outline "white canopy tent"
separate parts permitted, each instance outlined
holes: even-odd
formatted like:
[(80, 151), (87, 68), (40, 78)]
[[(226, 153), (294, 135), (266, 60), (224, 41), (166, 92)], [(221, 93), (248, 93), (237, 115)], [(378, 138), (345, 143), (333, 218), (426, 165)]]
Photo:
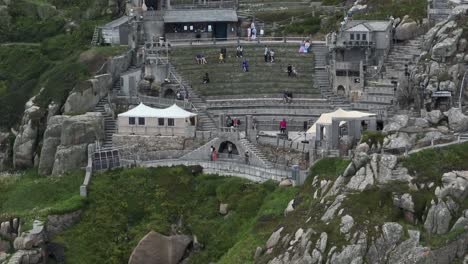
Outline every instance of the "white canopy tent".
[(161, 109), (153, 108), (141, 103), (139, 105), (125, 112), (118, 115), (118, 128), (119, 134), (155, 135), (174, 136), (190, 136), (195, 132), (196, 122), (196, 114), (192, 113), (181, 108), (175, 104), (167, 108)]
[[(316, 129), (317, 125), (324, 125), (326, 126), (331, 125), (334, 118), (343, 119), (361, 119), (367, 117), (376, 116), (376, 114), (357, 111), (347, 111), (340, 108), (335, 111), (330, 113), (325, 113), (321, 115), (317, 121), (313, 124), (311, 128), (307, 130), (307, 134), (312, 134), (312, 136), (316, 134)], [(340, 125), (344, 123), (345, 123), (345, 121), (341, 121)]]
[(120, 117), (149, 117), (172, 118), (188, 118), (197, 115), (192, 113), (181, 108), (175, 104), (167, 108), (161, 109), (153, 108), (146, 105), (141, 102), (139, 105), (125, 112), (118, 115)]

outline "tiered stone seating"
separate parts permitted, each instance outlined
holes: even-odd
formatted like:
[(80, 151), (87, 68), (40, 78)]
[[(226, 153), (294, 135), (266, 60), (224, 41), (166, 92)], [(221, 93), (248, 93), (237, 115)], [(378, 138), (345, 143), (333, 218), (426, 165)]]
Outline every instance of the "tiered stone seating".
[[(242, 72), (242, 58), (236, 58), (235, 45), (226, 46), (228, 55), (224, 64), (217, 63), (222, 44), (216, 46), (204, 47), (199, 46), (191, 47), (176, 47), (171, 50), (170, 60), (176, 71), (181, 75), (185, 82), (191, 85), (192, 89), (206, 100), (206, 108), (214, 118), (222, 114), (228, 114), (234, 117), (241, 118), (246, 115), (255, 115), (259, 123), (284, 118), (298, 122), (316, 120), (323, 112), (329, 112), (335, 108), (328, 100), (322, 98), (319, 87), (314, 84), (314, 54), (298, 54), (298, 45), (279, 44), (267, 45), (275, 51), (275, 63), (264, 63), (264, 45), (252, 44), (244, 45), (244, 56), (249, 64), (249, 72)], [(283, 103), (283, 90), (287, 90), (293, 94), (293, 103)], [(202, 65), (195, 63), (196, 54), (204, 54), (209, 64)], [(298, 77), (288, 77), (287, 67), (289, 63), (295, 67), (298, 73)], [(202, 78), (205, 73), (209, 73), (210, 83), (202, 84)]]
[[(241, 65), (243, 60), (235, 56), (235, 46), (226, 46), (228, 54), (225, 64), (219, 64), (218, 59), (221, 46), (211, 47), (204, 47), (176, 48), (171, 51), (171, 61), (177, 70), (191, 85), (201, 95), (208, 99), (281, 97), (283, 90), (287, 89), (296, 97), (320, 98), (320, 90), (313, 88), (313, 81), (314, 59), (312, 54), (299, 54), (297, 45), (291, 46), (269, 46), (275, 50), (276, 63), (265, 63), (263, 55), (264, 45), (245, 45), (244, 50), (244, 56), (247, 60), (249, 65), (249, 72), (243, 72)], [(294, 78), (288, 78), (286, 70), (288, 63), (294, 65), (298, 72), (298, 76)], [(201, 65), (195, 63), (195, 54), (205, 54), (209, 64)], [(205, 73), (210, 75), (210, 84), (202, 84), (202, 77)]]

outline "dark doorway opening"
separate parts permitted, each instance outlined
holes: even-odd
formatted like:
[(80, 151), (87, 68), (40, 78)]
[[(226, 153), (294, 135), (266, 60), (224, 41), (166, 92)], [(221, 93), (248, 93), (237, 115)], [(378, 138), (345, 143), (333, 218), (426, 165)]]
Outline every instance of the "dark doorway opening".
[(214, 34), (216, 39), (219, 40), (226, 40), (227, 38), (227, 23), (215, 23), (214, 28)]

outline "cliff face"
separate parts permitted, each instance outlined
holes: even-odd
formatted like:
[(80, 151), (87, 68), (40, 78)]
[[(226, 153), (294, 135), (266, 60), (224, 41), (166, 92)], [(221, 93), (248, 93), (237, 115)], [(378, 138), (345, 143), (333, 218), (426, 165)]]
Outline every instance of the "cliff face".
[(412, 101), (421, 102), (421, 96), (426, 109), (430, 110), (436, 108), (436, 103), (432, 96), (435, 92), (442, 91), (448, 92), (452, 94), (452, 100), (458, 103), (460, 92), (460, 88), (464, 90), (465, 97), (461, 98), (463, 102), (466, 102), (466, 81), (464, 87), (461, 87), (463, 78), (467, 69), (465, 65), (468, 63), (468, 18), (468, 5), (459, 6), (454, 9), (454, 14), (446, 20), (439, 23), (433, 27), (424, 35), (423, 50), (419, 63), (411, 70), (411, 74), (409, 86), (410, 92), (408, 98), (399, 98), (405, 101)]
[[(468, 171), (456, 171), (444, 173), (435, 179), (423, 179), (414, 172), (409, 173), (400, 161), (405, 159), (393, 155), (368, 153), (369, 148), (364, 144), (358, 147), (358, 151), (346, 170), (335, 178), (325, 177), (321, 175), (310, 175), (311, 179), (298, 198), (304, 200), (302, 204), (288, 214), (287, 218), (271, 236), (263, 247), (257, 248), (256, 262), (276, 264), (285, 263), (450, 263), (455, 260), (463, 261), (468, 250), (468, 206), (465, 201), (468, 196)], [(435, 155), (432, 153), (423, 153), (423, 155)]]

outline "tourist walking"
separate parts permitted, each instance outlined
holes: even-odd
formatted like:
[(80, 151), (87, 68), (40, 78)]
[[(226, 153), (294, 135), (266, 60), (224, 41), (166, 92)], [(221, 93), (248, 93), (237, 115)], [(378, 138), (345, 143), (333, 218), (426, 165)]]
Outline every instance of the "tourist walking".
[(208, 73), (205, 73), (204, 77), (203, 78), (203, 83), (206, 84), (210, 82), (209, 76)]
[(285, 134), (286, 133), (286, 129), (287, 123), (285, 119), (284, 118), (281, 122), (280, 120), (280, 132), (281, 134)]
[(244, 72), (249, 72), (249, 67), (248, 63), (246, 59), (244, 59), (242, 63), (242, 67)]
[(256, 118), (257, 117), (253, 117), (252, 120), (252, 126), (253, 130), (257, 130), (257, 122), (258, 122)]
[(292, 77), (293, 68), (291, 64), (288, 64), (287, 69), (288, 77)]
[(217, 62), (221, 63), (225, 63), (225, 58), (223, 53), (220, 53), (219, 56), (219, 61)]
[(231, 127), (233, 124), (233, 122), (230, 116), (228, 114), (226, 117), (226, 127)]
[(218, 160), (218, 155), (216, 150), (217, 149), (213, 147), (212, 156), (212, 161), (214, 161)]
[(243, 47), (240, 45), (239, 45), (236, 50), (236, 57), (238, 58), (242, 58), (243, 56)]
[(212, 146), (210, 146), (210, 160), (213, 161), (213, 155), (214, 147)]
[(264, 52), (264, 59), (265, 63), (268, 62), (268, 57), (270, 52), (269, 48), (265, 45)]
[(239, 120), (236, 118), (233, 119), (233, 124), (234, 128), (237, 128), (239, 124)]
[(249, 153), (250, 152), (246, 151), (244, 156), (245, 160), (245, 163), (248, 164), (249, 164), (250, 160), (249, 162)]
[(306, 41), (304, 45), (304, 53), (309, 53), (310, 49), (310, 45), (311, 45), (309, 40), (306, 40)]
[(228, 145), (228, 158), (232, 158), (232, 154), (233, 148), (232, 147), (232, 143), (229, 142)]
[(271, 49), (270, 52), (270, 62), (274, 62), (275, 60), (275, 53), (273, 49)]

